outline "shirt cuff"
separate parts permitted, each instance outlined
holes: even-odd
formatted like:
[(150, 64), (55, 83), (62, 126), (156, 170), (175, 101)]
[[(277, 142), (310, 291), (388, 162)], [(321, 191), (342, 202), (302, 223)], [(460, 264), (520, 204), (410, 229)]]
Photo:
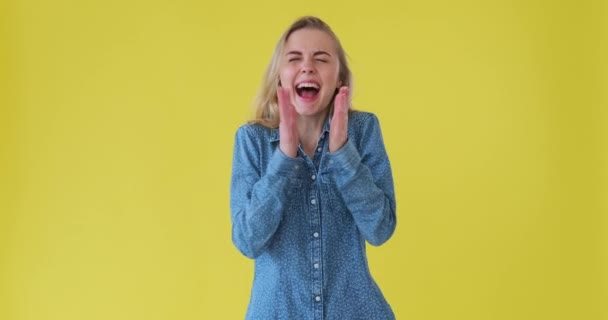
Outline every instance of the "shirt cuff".
[(349, 170), (356, 167), (360, 162), (361, 158), (356, 148), (353, 143), (349, 139), (343, 147), (336, 151), (332, 153), (327, 153), (324, 159), (324, 167), (326, 168), (325, 172), (337, 172), (345, 170)]
[(284, 154), (280, 149), (281, 148), (276, 148), (269, 162), (268, 171), (269, 174), (274, 174), (288, 177), (289, 178), (297, 178), (301, 176), (301, 172), (305, 169), (304, 167), (305, 163), (303, 159), (299, 158), (292, 158)]

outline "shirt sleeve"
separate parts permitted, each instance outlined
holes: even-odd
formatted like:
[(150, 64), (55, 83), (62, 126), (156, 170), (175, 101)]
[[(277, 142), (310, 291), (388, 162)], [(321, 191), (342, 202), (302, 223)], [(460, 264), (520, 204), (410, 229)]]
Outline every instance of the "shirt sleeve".
[(378, 246), (387, 241), (393, 235), (396, 225), (396, 205), (392, 172), (384, 144), (378, 118), (370, 113), (360, 124), (355, 123), (350, 125), (361, 125), (361, 138), (357, 147), (350, 137), (346, 143), (341, 149), (328, 154), (324, 162), (324, 174), (334, 183), (348, 210), (352, 215), (357, 226), (366, 241), (373, 245)]
[(253, 259), (261, 254), (277, 229), (284, 213), (288, 199), (298, 181), (298, 172), (303, 166), (300, 159), (287, 157), (278, 147), (271, 156), (266, 170), (260, 167), (260, 138), (256, 136), (252, 129), (247, 126), (242, 126), (236, 131), (233, 159), (230, 192), (230, 202), (232, 226), (232, 240), (237, 249), (246, 256)]

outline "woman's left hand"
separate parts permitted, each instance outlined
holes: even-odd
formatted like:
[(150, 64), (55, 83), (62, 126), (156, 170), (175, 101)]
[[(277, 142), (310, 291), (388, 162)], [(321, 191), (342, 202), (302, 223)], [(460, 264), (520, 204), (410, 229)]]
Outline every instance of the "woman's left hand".
[(335, 152), (345, 145), (347, 140), (348, 118), (348, 111), (350, 103), (349, 88), (345, 86), (340, 88), (339, 92), (336, 96), (334, 102), (334, 108), (329, 137), (329, 152)]

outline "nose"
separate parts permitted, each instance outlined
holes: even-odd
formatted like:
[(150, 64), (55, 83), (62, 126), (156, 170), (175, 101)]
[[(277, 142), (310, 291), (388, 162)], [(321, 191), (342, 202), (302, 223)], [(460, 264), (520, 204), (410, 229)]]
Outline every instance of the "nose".
[(301, 73), (305, 74), (309, 74), (314, 73), (314, 69), (311, 67), (302, 67), (301, 72)]
[(305, 74), (310, 73), (314, 73), (314, 68), (312, 64), (309, 60), (305, 60), (307, 61), (303, 61), (301, 67), (301, 73)]

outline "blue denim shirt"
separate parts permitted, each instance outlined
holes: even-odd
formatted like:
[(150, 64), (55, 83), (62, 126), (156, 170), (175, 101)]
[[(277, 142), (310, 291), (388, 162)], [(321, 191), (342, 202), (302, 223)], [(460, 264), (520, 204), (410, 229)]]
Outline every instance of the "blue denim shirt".
[(396, 226), (396, 207), (392, 174), (377, 117), (373, 113), (354, 111), (349, 113), (348, 141), (342, 148), (332, 153), (328, 152), (330, 123), (327, 118), (313, 160), (300, 149), (296, 158), (287, 157), (279, 148), (279, 130), (253, 124), (242, 125), (236, 132), (231, 183), (231, 198), (232, 240), (237, 249), (247, 257), (255, 259), (254, 279), (246, 319), (320, 320), (325, 319), (355, 320), (394, 319), (394, 314), (371, 275), (368, 267), (365, 241), (378, 247), (390, 238)]

